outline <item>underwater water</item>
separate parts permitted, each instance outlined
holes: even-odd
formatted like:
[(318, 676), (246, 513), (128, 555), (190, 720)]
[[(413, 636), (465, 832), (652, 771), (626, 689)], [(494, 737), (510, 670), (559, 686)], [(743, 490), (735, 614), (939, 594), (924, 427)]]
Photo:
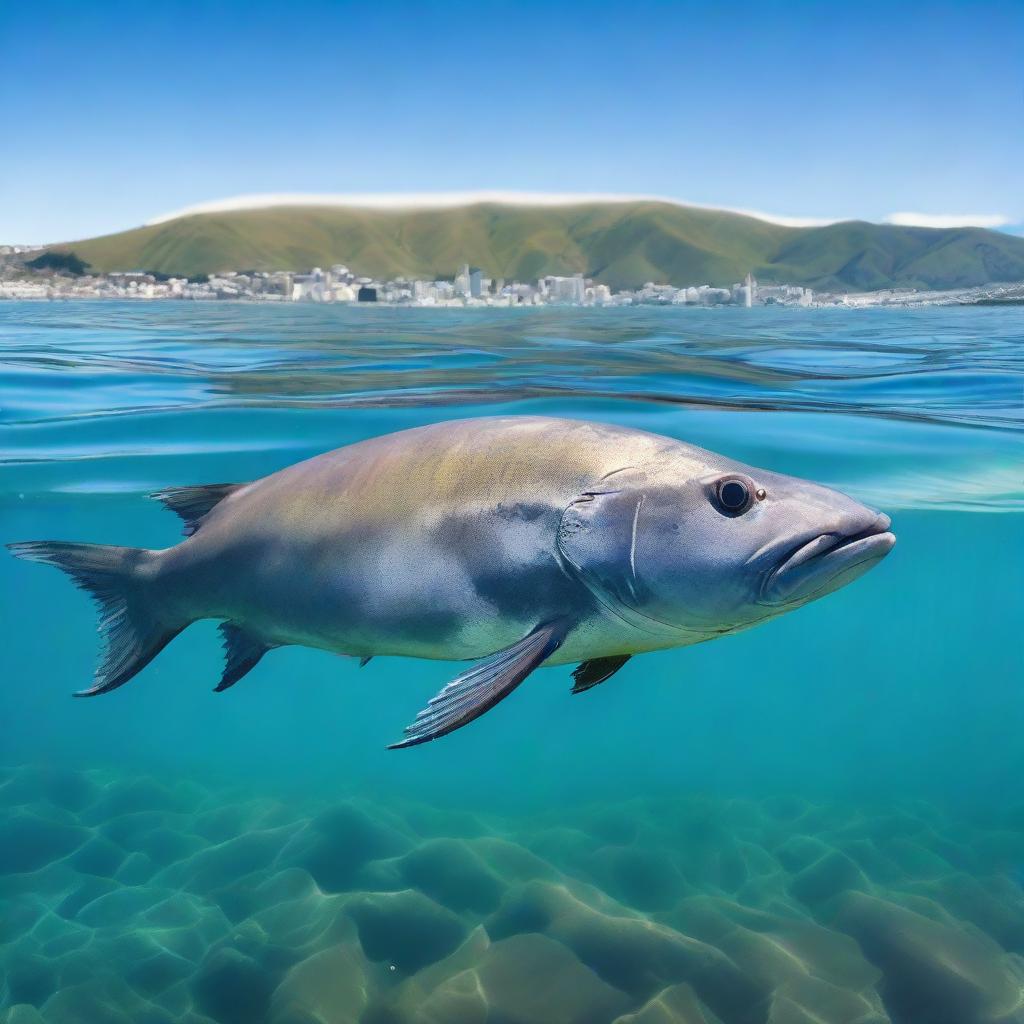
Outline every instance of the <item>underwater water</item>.
[(411, 718), (461, 665), (380, 657), (368, 665), (299, 647), (272, 652), (231, 691), (212, 694), (223, 660), (214, 623), (194, 624), (126, 687), (89, 701), (69, 697), (90, 682), (97, 643), (92, 605), (57, 571), (0, 556), (0, 1021), (4, 1024), (349, 1024), (626, 1024), (998, 1024), (1024, 1021), (1024, 400), (1024, 319), (1019, 309), (827, 310), (418, 310), (296, 306), (0, 303), (0, 542), (55, 538), (164, 548), (180, 538), (178, 520), (145, 495), (164, 486), (254, 479), (305, 457), (375, 435), (443, 419), (500, 413), (563, 415), (626, 424), (677, 437), (749, 463), (831, 484), (890, 514), (899, 543), (887, 560), (847, 588), (757, 629), (693, 648), (639, 656), (605, 684), (573, 697), (569, 666), (540, 671), (484, 718), (431, 745), (387, 752)]

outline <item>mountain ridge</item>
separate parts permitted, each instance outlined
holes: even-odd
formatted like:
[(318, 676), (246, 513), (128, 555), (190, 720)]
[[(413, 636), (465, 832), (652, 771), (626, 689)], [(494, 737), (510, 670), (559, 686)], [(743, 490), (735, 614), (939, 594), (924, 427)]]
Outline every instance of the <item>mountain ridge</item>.
[(192, 214), (109, 235), (51, 246), (51, 251), (72, 251), (100, 272), (143, 270), (186, 276), (237, 270), (301, 270), (340, 263), (371, 277), (451, 278), (461, 263), (479, 265), (491, 276), (530, 281), (541, 275), (582, 273), (614, 288), (636, 288), (648, 281), (677, 285), (728, 285), (751, 273), (764, 282), (797, 284), (828, 291), (869, 291), (892, 287), (953, 288), (1024, 280), (1024, 239), (983, 228), (927, 228), (849, 221), (807, 227), (785, 226), (744, 214), (644, 200), (535, 206), (482, 202), (443, 208), (391, 209), (338, 206), (283, 206)]

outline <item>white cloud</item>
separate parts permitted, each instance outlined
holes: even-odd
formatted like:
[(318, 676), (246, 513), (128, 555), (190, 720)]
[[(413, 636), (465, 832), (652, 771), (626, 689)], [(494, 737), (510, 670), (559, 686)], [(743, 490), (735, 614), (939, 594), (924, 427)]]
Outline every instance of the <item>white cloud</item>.
[(979, 227), (994, 229), (1011, 224), (1011, 218), (1000, 214), (934, 214), (915, 212), (897, 212), (889, 215), (884, 219), (885, 223), (900, 226), (915, 226), (933, 228)]
[(783, 226), (800, 227), (819, 226), (835, 222), (835, 220), (774, 215), (743, 208), (714, 207), (703, 204), (687, 203), (674, 198), (652, 195), (601, 193), (555, 193), (504, 191), (467, 191), (461, 192), (385, 193), (331, 193), (325, 194), (287, 193), (251, 194), (204, 202), (161, 215), (148, 221), (148, 226), (195, 214), (233, 211), (283, 206), (330, 206), (384, 209), (445, 209), (483, 202), (524, 206), (563, 206), (584, 203), (606, 203), (652, 201), (702, 209), (716, 209), (748, 216)]
[[(325, 206), (388, 210), (413, 209), (447, 209), (479, 203), (492, 203), (515, 206), (563, 206), (585, 203), (613, 203), (647, 201), (667, 203), (676, 206), (736, 213), (782, 226), (797, 227), (825, 226), (851, 217), (817, 218), (773, 214), (747, 208), (719, 207), (651, 194), (615, 193), (571, 193), (500, 190), (366, 193), (267, 193), (242, 195), (203, 202), (166, 213), (147, 221), (149, 226), (196, 214), (226, 212), (284, 206)], [(903, 211), (888, 214), (881, 222), (893, 225), (937, 228), (978, 227), (995, 229), (1012, 225), (1013, 219), (1001, 214), (949, 214)]]

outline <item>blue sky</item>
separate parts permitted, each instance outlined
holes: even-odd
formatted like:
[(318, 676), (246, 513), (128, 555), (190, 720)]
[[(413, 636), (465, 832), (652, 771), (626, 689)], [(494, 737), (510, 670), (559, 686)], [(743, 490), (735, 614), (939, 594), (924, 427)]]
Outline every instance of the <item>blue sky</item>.
[(0, 60), (5, 80), (0, 133), (0, 241), (50, 242), (118, 230), (202, 201), (251, 193), (513, 190), (650, 194), (792, 216), (881, 220), (896, 212), (999, 217), (1015, 230), (1024, 220), (1024, 3), (780, 4), (593, 3), (303, 4), (62, 4), (0, 4)]

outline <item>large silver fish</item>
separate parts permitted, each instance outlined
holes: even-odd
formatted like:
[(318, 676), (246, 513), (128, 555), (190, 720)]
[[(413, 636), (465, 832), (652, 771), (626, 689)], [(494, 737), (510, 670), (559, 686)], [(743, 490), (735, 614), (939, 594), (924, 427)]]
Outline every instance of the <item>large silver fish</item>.
[(217, 691), (235, 684), (271, 648), (301, 644), (367, 659), (379, 655), (478, 661), (431, 700), (395, 747), (416, 745), (453, 731), (495, 706), (539, 666), (576, 662), (574, 693), (603, 682), (637, 653), (689, 645), (742, 630), (830, 593), (868, 571), (894, 547), (889, 518), (821, 485), (751, 467), (667, 437), (618, 426), (543, 417), (495, 417), (442, 423), (379, 437), (326, 453), (251, 483), (171, 488), (154, 495), (184, 519), (187, 539), (164, 551), (49, 541), (9, 545), (16, 555), (60, 567), (99, 603), (104, 646), (93, 684), (80, 695), (103, 694), (127, 682), (189, 623), (220, 618), (227, 663)]

